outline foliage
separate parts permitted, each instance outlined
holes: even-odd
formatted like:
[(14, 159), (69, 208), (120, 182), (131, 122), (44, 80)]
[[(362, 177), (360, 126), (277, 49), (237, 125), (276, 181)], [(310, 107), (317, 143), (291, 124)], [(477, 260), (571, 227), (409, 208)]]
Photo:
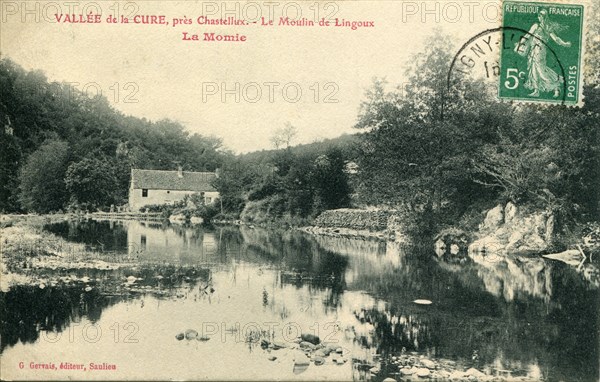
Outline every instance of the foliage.
[(414, 65), (406, 72), (410, 82), (402, 89), (386, 92), (384, 79), (375, 80), (373, 87), (366, 94), (367, 98), (361, 106), (356, 127), (365, 130), (359, 156), (360, 181), (359, 192), (372, 198), (372, 203), (382, 205), (403, 206), (410, 210), (430, 210), (440, 212), (453, 201), (452, 207), (459, 213), (475, 198), (484, 196), (487, 192), (480, 186), (471, 184), (473, 169), (469, 162), (473, 152), (483, 144), (492, 140), (494, 126), (504, 123), (505, 107), (499, 105), (490, 108), (491, 101), (485, 97), (486, 92), (472, 91), (481, 88), (480, 84), (465, 79), (456, 86), (447, 89), (446, 78), (451, 60), (451, 42), (444, 36), (436, 35), (428, 41), (426, 50), (413, 58)]
[(350, 206), (351, 181), (345, 170), (346, 163), (354, 158), (354, 138), (342, 137), (341, 139), (304, 145), (278, 150), (258, 152), (244, 155), (226, 161), (214, 185), (220, 193), (224, 213), (247, 220), (264, 222), (279, 221), (289, 221), (291, 225), (315, 216), (325, 209), (346, 207)]
[(350, 205), (350, 189), (348, 175), (345, 171), (345, 163), (341, 149), (333, 148), (315, 159), (313, 167), (312, 181), (315, 189), (315, 204), (314, 206), (317, 211), (342, 207), (346, 207)]
[[(18, 195), (13, 191), (18, 189), (18, 166), (21, 159), (21, 153), (17, 139), (4, 131), (0, 133), (0, 146), (3, 150), (0, 150), (0, 211), (14, 212), (19, 209)], [(0, 126), (2, 126), (2, 121), (0, 121)]]
[(198, 207), (197, 207), (193, 214), (193, 216), (199, 217), (203, 219), (204, 222), (209, 222), (219, 214), (219, 209), (217, 205), (215, 204), (210, 204), (208, 205), (204, 204)]
[(275, 149), (286, 148), (290, 147), (293, 140), (297, 134), (297, 128), (290, 123), (291, 122), (286, 122), (284, 127), (276, 130), (274, 134), (270, 140), (273, 145)]
[(67, 193), (64, 178), (68, 163), (68, 144), (60, 140), (51, 139), (41, 145), (39, 149), (30, 155), (21, 170), (19, 177), (19, 201), (25, 210), (46, 213), (62, 209), (67, 200)]
[(115, 203), (115, 199), (114, 190), (117, 186), (117, 179), (112, 164), (105, 160), (100, 160), (93, 158), (85, 158), (78, 162), (73, 162), (68, 168), (65, 177), (65, 182), (67, 190), (70, 194), (72, 199), (72, 203), (82, 209), (93, 210), (101, 206), (106, 206)]
[(174, 214), (177, 209), (180, 209), (185, 207), (184, 203), (180, 201), (176, 203), (170, 204), (159, 204), (147, 205), (140, 209), (141, 212), (160, 213), (163, 220), (167, 220), (170, 216)]
[[(579, 110), (565, 108), (543, 109), (533, 106), (524, 107), (517, 110), (512, 123), (499, 131), (500, 143), (494, 147), (489, 145), (484, 148), (481, 156), (475, 156), (480, 163), (476, 167), (482, 175), (478, 181), (489, 186), (498, 188), (505, 198), (518, 202), (534, 203), (546, 208), (572, 216), (578, 215), (588, 220), (598, 213), (598, 192), (600, 172), (600, 144), (597, 127), (600, 122), (600, 108), (592, 103)], [(599, 90), (588, 87), (586, 91), (586, 98), (598, 97)]]
[(486, 83), (457, 74), (448, 87), (447, 75), (452, 56), (452, 44), (446, 37), (436, 33), (427, 43), (425, 50), (414, 56), (406, 75), (408, 82), (404, 88), (386, 92), (386, 80), (376, 79), (360, 108), (356, 128), (364, 131), (358, 157), (359, 171), (359, 192), (363, 197), (369, 195), (375, 204), (401, 207), (431, 220), (427, 226), (454, 222), (474, 207), (496, 201), (512, 201), (554, 211), (562, 222), (578, 219), (597, 219), (599, 210), (600, 164), (600, 145), (597, 127), (600, 123), (600, 93), (597, 86), (588, 84), (584, 89), (587, 104), (581, 109), (556, 106), (548, 108), (534, 105), (514, 105), (498, 102)]
[(345, 162), (340, 151), (336, 149), (329, 149), (324, 153), (315, 157), (311, 155), (297, 155), (289, 150), (283, 150), (275, 153), (272, 160), (274, 167), (274, 172), (266, 174), (249, 194), (249, 200), (256, 201), (263, 201), (262, 205), (272, 215), (280, 218), (284, 216), (304, 218), (316, 215), (326, 209), (346, 207), (350, 206), (350, 188), (347, 176), (345, 172)]
[[(42, 72), (25, 70), (7, 58), (1, 58), (0, 63), (0, 86), (2, 93), (0, 100), (0, 142), (2, 149), (0, 156), (0, 211), (17, 211), (21, 209), (39, 212), (62, 208), (71, 198), (79, 202), (104, 207), (113, 203), (123, 203), (127, 195), (131, 167), (146, 169), (175, 169), (175, 163), (181, 163), (186, 171), (215, 171), (223, 163), (224, 155), (221, 139), (188, 133), (181, 123), (168, 120), (152, 121), (123, 115), (112, 108), (104, 97), (91, 98), (66, 83), (49, 82)], [(88, 198), (75, 184), (84, 185), (73, 180), (69, 193), (63, 188), (63, 195), (54, 195), (55, 206), (43, 206), (32, 202), (32, 198), (26, 195), (19, 196), (19, 189), (41, 189), (46, 186), (34, 182), (34, 178), (28, 176), (29, 184), (19, 186), (19, 174), (30, 156), (49, 139), (64, 141), (69, 148), (68, 166), (77, 163), (94, 167), (86, 158), (91, 158), (108, 165), (117, 181), (108, 190), (112, 195), (96, 195)], [(63, 184), (64, 174), (54, 181)], [(102, 179), (107, 184), (113, 184), (112, 180)], [(80, 172), (80, 180), (86, 177)]]

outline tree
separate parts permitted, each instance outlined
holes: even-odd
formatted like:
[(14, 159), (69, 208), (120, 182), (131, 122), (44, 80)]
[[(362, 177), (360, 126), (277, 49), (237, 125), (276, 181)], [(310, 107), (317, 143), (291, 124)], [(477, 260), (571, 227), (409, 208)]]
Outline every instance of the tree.
[(245, 206), (245, 195), (256, 179), (253, 176), (253, 168), (242, 164), (238, 158), (228, 157), (225, 161), (223, 165), (219, 170), (219, 176), (213, 181), (213, 185), (219, 192), (219, 208), (222, 208), (222, 212), (233, 215), (237, 219)]
[(496, 192), (473, 182), (472, 178), (475, 171), (470, 159), (480, 146), (497, 140), (496, 128), (510, 121), (511, 113), (510, 106), (505, 106), (494, 101), (484, 83), (466, 76), (455, 76), (452, 85), (448, 87), (447, 78), (453, 55), (452, 44), (447, 37), (437, 33), (427, 40), (424, 50), (413, 57), (406, 72), (407, 83), (403, 87), (387, 92), (385, 80), (376, 79), (366, 94), (366, 99), (360, 106), (356, 127), (364, 131), (358, 159), (359, 171), (358, 193), (371, 204), (403, 207), (416, 212), (434, 212), (449, 219), (456, 218), (477, 199)]
[(276, 130), (274, 134), (271, 138), (271, 142), (276, 149), (283, 147), (287, 148), (290, 147), (291, 143), (297, 134), (297, 128), (290, 123), (291, 122), (286, 122), (284, 127)]
[(321, 155), (315, 159), (312, 180), (315, 191), (315, 212), (320, 212), (327, 209), (334, 209), (338, 208), (349, 207), (350, 203), (350, 187), (348, 181), (348, 177), (345, 171), (345, 162), (341, 150), (335, 148), (327, 150), (326, 154)]
[(52, 139), (45, 142), (38, 150), (31, 154), (22, 168), (19, 178), (19, 199), (23, 209), (30, 212), (45, 213), (60, 210), (64, 207), (67, 200), (67, 195), (64, 178), (68, 163), (68, 144), (64, 141)]
[(81, 207), (87, 209), (93, 209), (108, 206), (115, 203), (115, 196), (114, 192), (117, 187), (117, 181), (112, 164), (105, 160), (101, 160), (93, 158), (84, 158), (83, 160), (71, 164), (68, 168), (65, 178), (65, 182), (67, 189), (71, 196), (71, 201)]
[[(18, 188), (19, 164), (22, 156), (17, 139), (9, 132), (10, 126), (0, 131), (0, 161), (0, 211), (7, 212), (11, 212), (18, 211), (19, 207), (18, 199), (14, 191)], [(2, 125), (1, 118), (0, 120), (0, 128)]]

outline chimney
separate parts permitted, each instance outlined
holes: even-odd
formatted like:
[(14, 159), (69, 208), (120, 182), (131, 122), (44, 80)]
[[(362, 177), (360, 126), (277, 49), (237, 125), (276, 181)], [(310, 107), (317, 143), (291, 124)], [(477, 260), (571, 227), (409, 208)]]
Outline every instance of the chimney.
[(178, 165), (178, 176), (179, 178), (183, 178), (183, 173), (182, 166), (180, 165)]

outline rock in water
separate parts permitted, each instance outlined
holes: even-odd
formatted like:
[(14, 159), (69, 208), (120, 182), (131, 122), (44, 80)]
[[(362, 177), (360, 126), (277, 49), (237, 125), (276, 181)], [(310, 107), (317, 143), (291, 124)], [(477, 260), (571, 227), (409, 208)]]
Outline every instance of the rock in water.
[(310, 364), (310, 360), (304, 354), (300, 352), (296, 352), (295, 356), (294, 357), (294, 365), (293, 370), (294, 374), (299, 374), (303, 372), (308, 368)]
[(274, 361), (278, 358), (275, 356), (271, 356), (267, 358), (269, 359), (267, 360), (272, 361)]
[(419, 368), (416, 373), (417, 376), (420, 377), (428, 377), (430, 373), (430, 370), (426, 368)]
[(347, 361), (346, 359), (342, 357), (337, 354), (336, 354), (332, 357), (332, 361), (338, 365), (342, 365)]
[(308, 349), (313, 350), (315, 347), (316, 346), (312, 343), (307, 341), (303, 341), (299, 344), (302, 349)]
[(452, 372), (449, 377), (450, 380), (462, 379), (466, 377), (465, 373), (457, 370), (453, 372)]
[(394, 378), (388, 377), (384, 379), (383, 382), (397, 382)]
[(313, 358), (315, 365), (319, 366), (324, 364), (325, 363), (325, 359), (323, 357), (317, 356)]
[(432, 361), (428, 359), (422, 359), (421, 362), (421, 364), (425, 367), (429, 369), (434, 369), (435, 367), (435, 363)]
[(316, 345), (320, 343), (320, 339), (319, 337), (309, 333), (303, 333), (305, 334), (301, 334), (301, 338), (303, 342), (304, 341), (312, 343), (314, 345)]
[(323, 348), (324, 352), (328, 352), (331, 353), (336, 351), (336, 350), (339, 346), (336, 344), (328, 344)]
[(482, 372), (474, 368), (469, 368), (465, 373), (465, 375), (469, 376), (473, 376), (477, 378), (485, 377), (485, 374)]
[(414, 303), (422, 305), (428, 305), (432, 304), (432, 301), (424, 299), (418, 299), (413, 301)]
[(192, 329), (187, 329), (185, 333), (185, 338), (188, 340), (192, 340), (197, 338), (198, 337), (198, 333), (197, 331)]
[(296, 351), (294, 355), (294, 364), (300, 366), (304, 365), (308, 365), (310, 364), (310, 360), (309, 359), (304, 353)]
[(184, 333), (180, 333), (176, 335), (176, 339), (181, 341), (181, 339), (182, 341), (185, 337)]

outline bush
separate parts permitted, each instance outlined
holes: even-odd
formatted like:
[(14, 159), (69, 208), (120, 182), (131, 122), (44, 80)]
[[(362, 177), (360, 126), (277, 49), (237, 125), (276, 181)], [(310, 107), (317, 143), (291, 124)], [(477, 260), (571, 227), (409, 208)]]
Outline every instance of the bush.
[(218, 207), (214, 204), (211, 204), (207, 205), (202, 205), (196, 208), (192, 211), (192, 216), (200, 217), (202, 218), (204, 222), (210, 222), (220, 211)]

